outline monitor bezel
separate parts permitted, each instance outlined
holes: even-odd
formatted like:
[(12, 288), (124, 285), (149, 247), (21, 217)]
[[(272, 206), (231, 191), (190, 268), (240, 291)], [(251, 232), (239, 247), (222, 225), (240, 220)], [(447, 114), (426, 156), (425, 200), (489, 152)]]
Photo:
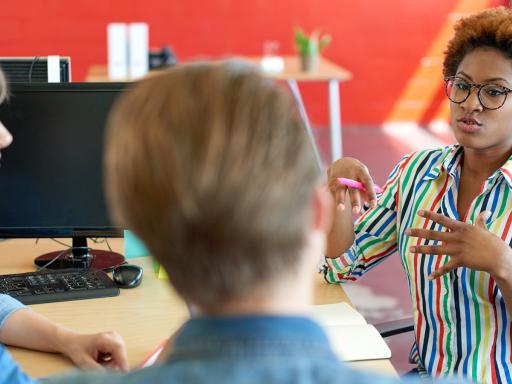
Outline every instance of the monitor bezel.
[[(0, 227), (0, 238), (75, 238), (81, 237), (88, 238), (112, 238), (123, 237), (123, 228), (118, 226), (96, 227)], [(14, 100), (17, 94), (25, 92), (66, 92), (75, 91), (98, 92), (118, 92), (126, 90), (134, 82), (77, 82), (75, 83), (13, 83), (9, 85), (8, 90), (9, 98), (4, 103), (9, 104), (10, 100)]]

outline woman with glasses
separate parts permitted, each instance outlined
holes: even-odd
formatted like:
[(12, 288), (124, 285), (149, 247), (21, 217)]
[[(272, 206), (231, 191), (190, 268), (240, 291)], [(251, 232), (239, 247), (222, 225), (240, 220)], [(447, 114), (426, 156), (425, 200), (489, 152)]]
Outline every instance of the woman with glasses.
[[(446, 84), (446, 94), (451, 103), (451, 125), (458, 143), (444, 148), (420, 151), (405, 156), (391, 173), (381, 195), (375, 196), (373, 183), (365, 166), (355, 159), (346, 158), (336, 161), (328, 170), (329, 186), (337, 202), (335, 218), (326, 249), (325, 278), (332, 283), (356, 279), (389, 256), (398, 253), (406, 273), (412, 299), (416, 341), (411, 356), (418, 365), (418, 371), (434, 376), (463, 376), (479, 382), (493, 383), (512, 382), (512, 248), (512, 128), (512, 59), (512, 9), (494, 8), (462, 19), (455, 25), (455, 35), (448, 44), (443, 65)], [(336, 177), (352, 178), (365, 183), (366, 193), (337, 184)], [(359, 213), (364, 202), (370, 206), (353, 225), (351, 213)]]

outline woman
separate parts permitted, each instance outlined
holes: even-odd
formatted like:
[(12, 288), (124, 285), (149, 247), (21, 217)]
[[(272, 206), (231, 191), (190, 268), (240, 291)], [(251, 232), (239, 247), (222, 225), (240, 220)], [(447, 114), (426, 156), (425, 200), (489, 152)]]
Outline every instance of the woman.
[[(512, 98), (512, 10), (497, 7), (460, 20), (455, 27), (455, 34), (448, 45), (444, 62), (447, 95), (451, 103), (451, 126), (459, 144), (439, 149), (422, 151), (405, 156), (390, 175), (383, 192), (377, 200), (373, 191), (373, 183), (364, 166), (355, 159), (346, 158), (336, 161), (328, 170), (329, 184), (337, 200), (336, 218), (328, 239), (325, 276), (329, 282), (355, 279), (395, 252), (400, 255), (407, 276), (412, 299), (416, 342), (415, 359), (420, 369), (437, 376), (459, 375), (481, 382), (512, 382), (511, 320), (512, 306), (512, 252), (510, 246), (512, 233)], [(336, 185), (336, 177), (355, 178), (365, 183), (368, 193), (362, 195), (351, 189), (346, 199), (346, 187)], [(359, 213), (363, 201), (369, 202), (370, 208), (352, 225), (350, 211), (344, 205), (351, 205), (353, 213)]]
[[(62, 353), (67, 356), (78, 366), (82, 368), (97, 368), (108, 367), (123, 370), (128, 370), (126, 353), (123, 341), (118, 334), (110, 332), (88, 335), (78, 334), (54, 323), (42, 316), (28, 309), (22, 304), (9, 296), (0, 294), (0, 384), (22, 384), (34, 382), (24, 374), (14, 362), (5, 348), (4, 344), (43, 351)], [(7, 147), (12, 141), (12, 136), (0, 121), (0, 149)], [(0, 104), (6, 99), (7, 91), (5, 79), (0, 70)]]

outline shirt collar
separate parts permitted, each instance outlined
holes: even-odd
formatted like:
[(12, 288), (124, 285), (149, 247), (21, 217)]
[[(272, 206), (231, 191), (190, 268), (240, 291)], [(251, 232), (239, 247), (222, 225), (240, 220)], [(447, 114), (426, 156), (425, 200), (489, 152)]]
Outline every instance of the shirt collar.
[[(445, 172), (455, 177), (458, 168), (463, 155), (463, 147), (459, 145), (452, 145), (454, 146), (447, 147), (445, 153), (440, 158), (438, 162), (423, 176), (422, 180), (433, 180), (438, 178), (441, 172)], [(512, 156), (510, 156), (506, 162), (489, 178), (489, 180), (496, 177), (497, 175), (501, 174), (511, 189), (512, 189)]]
[(500, 167), (498, 171), (501, 172), (501, 173), (509, 186), (512, 190), (512, 156), (510, 156), (506, 162)]
[(433, 180), (438, 178), (441, 172), (445, 172), (453, 176), (455, 176), (458, 167), (461, 160), (463, 151), (463, 147), (458, 145), (454, 145), (445, 148), (445, 149), (438, 159), (438, 160), (429, 170), (422, 178), (422, 180)]
[(270, 342), (286, 343), (290, 345), (313, 345), (323, 350), (327, 353), (331, 353), (327, 336), (319, 325), (309, 318), (297, 316), (274, 316), (270, 315), (254, 316), (249, 315), (245, 316), (202, 316), (188, 320), (177, 336), (172, 350), (176, 353), (181, 353), (192, 348), (218, 346), (218, 344), (224, 344), (236, 342), (246, 344), (263, 340)]

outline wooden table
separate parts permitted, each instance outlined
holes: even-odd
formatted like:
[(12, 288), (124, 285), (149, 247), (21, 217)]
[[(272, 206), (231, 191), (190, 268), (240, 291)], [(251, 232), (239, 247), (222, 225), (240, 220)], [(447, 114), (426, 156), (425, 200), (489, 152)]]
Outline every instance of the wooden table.
[[(314, 81), (327, 82), (328, 86), (331, 150), (331, 160), (335, 160), (342, 157), (342, 132), (339, 89), (340, 83), (351, 79), (352, 75), (349, 71), (323, 57), (319, 56), (318, 66), (317, 70), (313, 72), (306, 72), (301, 70), (299, 58), (296, 56), (283, 56), (284, 66), (284, 70), (278, 73), (268, 72), (264, 73), (269, 77), (286, 82), (295, 98), (301, 114), (306, 124), (310, 137), (314, 143), (311, 127), (297, 82), (310, 82)], [(91, 82), (101, 82), (110, 81), (108, 77), (106, 65), (94, 65), (90, 67), (86, 76), (86, 81)], [(254, 64), (259, 64), (262, 58), (260, 57), (240, 57), (240, 59), (248, 61)], [(316, 151), (317, 160), (322, 168), (323, 166), (318, 151)]]
[[(187, 307), (165, 280), (158, 280), (153, 272), (150, 258), (136, 258), (129, 261), (144, 267), (144, 275), (141, 285), (136, 289), (121, 290), (120, 296), (116, 297), (32, 305), (30, 308), (65, 326), (80, 332), (89, 333), (111, 330), (118, 332), (124, 339), (126, 343), (130, 366), (135, 367), (152, 351), (159, 342), (172, 333), (189, 317)], [(48, 239), (42, 239), (36, 244), (34, 239), (0, 241), (0, 274), (16, 273), (33, 270), (32, 260), (40, 254), (60, 249), (63, 247)], [(27, 350), (9, 346), (10, 351), (26, 372), (35, 377), (46, 376), (71, 369), (73, 366), (69, 360), (61, 355)], [(322, 304), (343, 301), (351, 302), (339, 286), (326, 284), (318, 274), (315, 283), (315, 303)], [(392, 375), (397, 375), (388, 359), (349, 363), (353, 367), (386, 373)], [(110, 239), (109, 243), (114, 251), (123, 252), (123, 239)], [(94, 244), (94, 248), (107, 249), (105, 244)]]

